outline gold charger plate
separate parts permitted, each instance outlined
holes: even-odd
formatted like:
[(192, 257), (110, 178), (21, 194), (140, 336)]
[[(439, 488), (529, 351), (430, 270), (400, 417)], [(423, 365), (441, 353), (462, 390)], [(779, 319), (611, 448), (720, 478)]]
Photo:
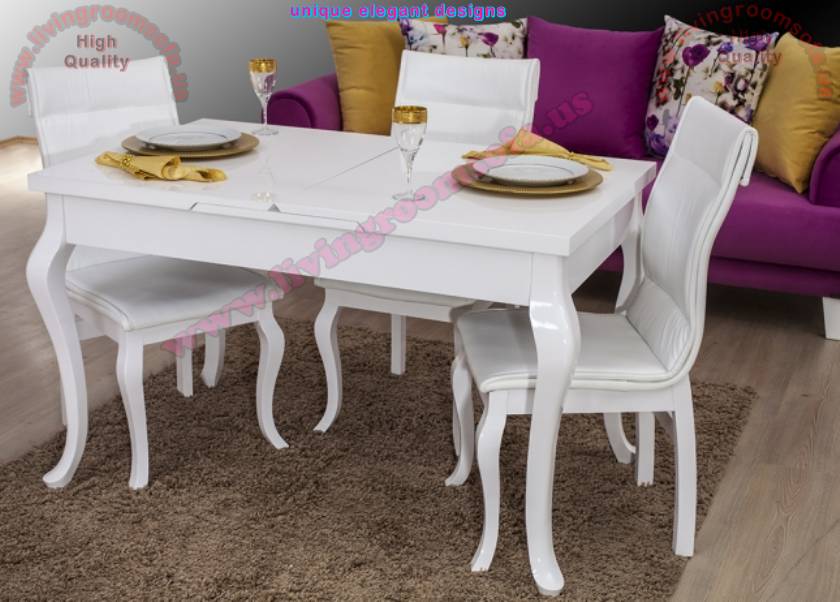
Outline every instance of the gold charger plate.
[(122, 147), (134, 154), (149, 156), (176, 155), (185, 160), (228, 157), (246, 153), (258, 146), (259, 141), (256, 137), (246, 133), (242, 133), (241, 137), (229, 145), (220, 148), (192, 151), (183, 151), (179, 152), (172, 149), (150, 148), (133, 135), (122, 142)]
[(483, 191), (503, 194), (536, 197), (553, 197), (582, 192), (594, 189), (603, 181), (603, 175), (592, 169), (585, 175), (570, 183), (561, 185), (532, 187), (514, 186), (500, 184), (475, 172), (470, 164), (463, 164), (454, 169), (452, 173), (455, 180), (465, 187)]

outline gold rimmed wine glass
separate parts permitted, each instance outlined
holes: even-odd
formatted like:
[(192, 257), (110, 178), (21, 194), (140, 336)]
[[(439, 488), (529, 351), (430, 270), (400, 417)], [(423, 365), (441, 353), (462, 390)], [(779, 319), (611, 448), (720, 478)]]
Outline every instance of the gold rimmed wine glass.
[(274, 135), (277, 134), (277, 130), (268, 126), (267, 119), (267, 107), (268, 101), (275, 85), (276, 75), (276, 60), (272, 58), (254, 58), (249, 61), (250, 78), (253, 88), (260, 101), (262, 109), (262, 126), (251, 133), (262, 136)]
[(426, 133), (428, 112), (425, 107), (417, 106), (394, 106), (392, 113), (392, 136), (396, 142), (401, 153), (404, 174), (407, 184), (408, 190), (404, 192), (393, 195), (393, 199), (413, 198), (414, 194), (412, 186), (413, 164)]

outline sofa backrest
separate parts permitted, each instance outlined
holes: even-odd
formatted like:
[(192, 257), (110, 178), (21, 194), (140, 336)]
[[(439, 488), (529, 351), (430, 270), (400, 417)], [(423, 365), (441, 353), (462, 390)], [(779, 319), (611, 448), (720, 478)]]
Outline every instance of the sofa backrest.
[(499, 143), (504, 128), (530, 128), (537, 98), (540, 70), (539, 61), (535, 59), (513, 60), (471, 58), (403, 51), (396, 97), (396, 105), (422, 105), (428, 109), (427, 138), (465, 142), (486, 146)]
[(631, 295), (625, 308), (629, 320), (675, 379), (683, 377), (691, 367), (699, 350), (704, 324), (707, 274), (712, 245), (733, 201), (739, 183), (748, 184), (758, 143), (756, 130), (702, 98), (694, 97), (687, 104), (671, 147), (652, 190), (642, 224), (642, 280)]

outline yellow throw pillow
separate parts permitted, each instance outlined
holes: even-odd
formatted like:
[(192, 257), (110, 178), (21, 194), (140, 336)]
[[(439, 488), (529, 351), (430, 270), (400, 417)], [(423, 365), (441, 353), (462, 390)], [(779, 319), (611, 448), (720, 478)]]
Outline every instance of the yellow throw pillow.
[(797, 192), (802, 193), (808, 188), (812, 168), (819, 152), (840, 125), (840, 48), (824, 48), (804, 43), (788, 33), (781, 38), (775, 49), (774, 63), (771, 69), (752, 124), (759, 131), (759, 146), (756, 160), (759, 169), (791, 185)]
[[(344, 21), (334, 20), (326, 23), (335, 62), (344, 131), (389, 135), (391, 126), (391, 110), (394, 104), (402, 51), (406, 46), (398, 22), (388, 21)], [(429, 19), (430, 21), (445, 22), (445, 19)]]

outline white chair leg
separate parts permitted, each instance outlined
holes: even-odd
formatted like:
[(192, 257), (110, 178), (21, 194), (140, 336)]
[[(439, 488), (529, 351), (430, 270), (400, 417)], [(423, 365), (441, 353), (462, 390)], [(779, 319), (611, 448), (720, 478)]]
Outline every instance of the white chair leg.
[(145, 406), (143, 386), (143, 341), (139, 336), (125, 332), (119, 343), (116, 371), (119, 386), (127, 419), (131, 443), (131, 468), (129, 486), (133, 489), (142, 489), (148, 484), (149, 474), (149, 455)]
[(833, 340), (840, 340), (840, 299), (830, 298), (823, 298), (824, 319), (826, 338)]
[(62, 426), (67, 426), (66, 413), (66, 404), (64, 396), (63, 388), (59, 382), (60, 407), (61, 419)]
[(636, 478), (638, 486), (649, 486), (653, 484), (655, 428), (655, 423), (654, 414), (650, 412), (642, 412), (636, 414), (636, 433), (637, 439), (635, 464)]
[[(456, 401), (453, 396), (452, 411), (452, 439), (455, 457), (458, 458), (461, 452), (460, 420), (458, 414), (458, 409)], [(453, 360), (451, 371), (451, 379), (454, 379), (455, 364), (455, 360)]]
[(500, 474), (499, 461), (501, 441), (506, 420), (506, 391), (492, 392), (483, 412), (477, 432), (477, 456), (482, 485), (484, 504), (484, 522), (482, 536), (477, 550), (472, 560), (471, 569), (474, 572), (488, 571), (494, 555), (498, 538), (500, 506)]
[(475, 430), (473, 414), (472, 393), (472, 380), (463, 353), (459, 353), (453, 361), (452, 370), (452, 385), (457, 429), (453, 426), (453, 432), (459, 432), (458, 443), (460, 448), (458, 454), (458, 461), (452, 473), (445, 481), (446, 486), (455, 486), (462, 485), (468, 478), (472, 467), (475, 441)]
[(459, 365), (457, 361), (458, 357), (463, 354), (463, 346), (457, 328), (453, 329), (454, 353), (454, 357), (450, 371), (450, 380), (453, 391), (452, 414), (452, 430), (454, 451), (456, 458), (460, 456), (461, 450), (461, 432), (457, 401), (458, 399), (458, 391), (455, 385), (456, 381), (455, 376), (456, 369)]
[(192, 354), (195, 339), (191, 336), (185, 336), (178, 339), (180, 344), (181, 354), (176, 356), (176, 385), (178, 390), (183, 396), (188, 398), (193, 396)]
[(675, 386), (674, 394), (676, 399), (673, 422), (676, 477), (675, 482), (675, 496), (673, 550), (676, 555), (689, 557), (693, 555), (696, 523), (697, 483), (696, 452), (695, 431), (690, 383), (687, 378)]
[(632, 462), (635, 451), (635, 447), (630, 443), (625, 434), (623, 426), (621, 413), (604, 413), (603, 417), (605, 429), (607, 434), (610, 446), (618, 462), (624, 464), (628, 464)]
[(342, 400), (342, 377), (340, 356), (337, 337), (337, 326), (341, 308), (330, 299), (330, 290), (327, 290), (324, 304), (315, 321), (314, 327), (317, 346), (324, 366), (327, 388), (327, 400), (325, 412), (319, 423), (315, 426), (315, 431), (326, 432), (331, 426), (340, 412)]
[(201, 374), (201, 378), (205, 385), (210, 388), (217, 386), (220, 380), (224, 364), (225, 338), (226, 330), (220, 329), (214, 334), (205, 334), (205, 355), (203, 368)]
[(287, 448), (288, 445), (277, 430), (273, 415), (273, 401), (276, 382), (284, 353), (285, 343), (284, 335), (273, 314), (272, 306), (268, 304), (266, 308), (259, 310), (259, 317), (255, 324), (260, 342), (260, 355), (257, 379), (256, 398), (256, 404), (258, 423), (263, 436), (277, 449)]
[(405, 373), (406, 365), (406, 317), (392, 314), (391, 317), (391, 373), (397, 375), (401, 375)]

